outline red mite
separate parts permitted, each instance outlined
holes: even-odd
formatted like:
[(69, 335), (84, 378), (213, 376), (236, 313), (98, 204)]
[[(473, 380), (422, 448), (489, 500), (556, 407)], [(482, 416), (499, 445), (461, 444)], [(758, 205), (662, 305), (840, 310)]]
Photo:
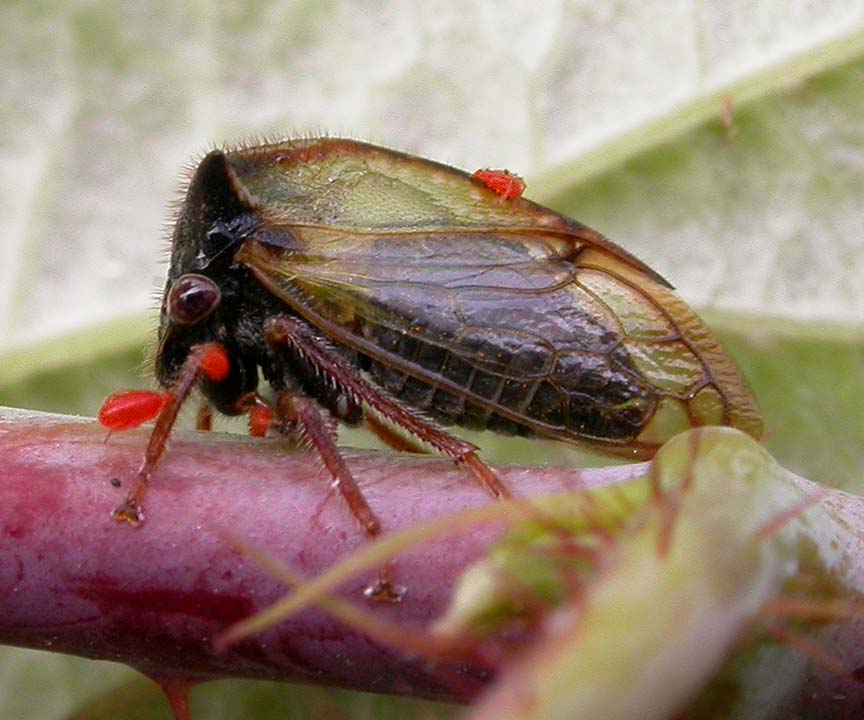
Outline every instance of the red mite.
[(104, 402), (98, 417), (100, 424), (112, 431), (121, 431), (135, 428), (157, 416), (172, 398), (171, 393), (163, 392), (127, 390), (118, 392), (111, 396)]
[(475, 171), (472, 176), (498, 195), (505, 200), (511, 200), (521, 197), (526, 187), (524, 180), (517, 175), (513, 174), (506, 170), (492, 170), (487, 169)]
[[(182, 404), (197, 388), (218, 413), (248, 415), (252, 435), (275, 434), (313, 447), (365, 533), (374, 537), (381, 527), (337, 448), (334, 419), (347, 424), (364, 423), (396, 450), (414, 449), (415, 441), (454, 460), (473, 474), (496, 498), (509, 490), (479, 457), (477, 447), (440, 428), (445, 424), (583, 444), (605, 453), (648, 458), (671, 436), (694, 425), (730, 425), (759, 438), (762, 418), (747, 384), (708, 329), (654, 270), (595, 231), (521, 197), (525, 182), (507, 171), (481, 170), (471, 175), (437, 163), (355, 141), (335, 139), (306, 139), (208, 153), (193, 175), (174, 230), (158, 338), (155, 374), (167, 393), (117, 393), (105, 402), (99, 420), (111, 430), (127, 429), (157, 417), (144, 460), (126, 500), (113, 515), (135, 524), (143, 519), (142, 500)], [(210, 407), (200, 415), (202, 428), (209, 424)], [(261, 376), (270, 390), (258, 392)]]

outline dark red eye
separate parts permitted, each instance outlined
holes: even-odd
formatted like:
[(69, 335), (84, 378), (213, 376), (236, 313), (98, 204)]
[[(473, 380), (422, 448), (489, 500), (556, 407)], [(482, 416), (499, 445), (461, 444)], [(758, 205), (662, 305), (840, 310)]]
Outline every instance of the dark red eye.
[(201, 275), (193, 274), (187, 274), (180, 277), (172, 286), (169, 292), (167, 305), (169, 316), (173, 322), (184, 325), (195, 324), (206, 318), (220, 302), (221, 294), (217, 285), (211, 280)]

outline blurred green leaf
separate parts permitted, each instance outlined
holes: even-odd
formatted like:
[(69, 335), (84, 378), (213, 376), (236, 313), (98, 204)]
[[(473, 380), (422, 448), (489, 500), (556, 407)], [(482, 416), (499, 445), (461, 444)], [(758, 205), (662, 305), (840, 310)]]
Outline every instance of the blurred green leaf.
[[(571, 718), (665, 718), (673, 716), (707, 682), (753, 622), (763, 604), (779, 594), (784, 582), (798, 570), (798, 538), (809, 525), (803, 518), (764, 539), (757, 531), (807, 494), (752, 438), (730, 428), (707, 428), (678, 435), (663, 446), (648, 474), (616, 487), (539, 500), (543, 512), (516, 527), (489, 555), (471, 567), (462, 577), (443, 625), (445, 632), (464, 632), (465, 627), (488, 633), (490, 625), (514, 625), (532, 612), (532, 603), (554, 607), (536, 632), (542, 638), (511, 666), (470, 715), (473, 720), (544, 720)], [(670, 509), (675, 507), (674, 530), (663, 552), (657, 542), (669, 533)], [(826, 522), (814, 535), (829, 535), (834, 525)], [(781, 675), (772, 685), (785, 686), (795, 681)], [(658, 503), (657, 486), (668, 495)]]

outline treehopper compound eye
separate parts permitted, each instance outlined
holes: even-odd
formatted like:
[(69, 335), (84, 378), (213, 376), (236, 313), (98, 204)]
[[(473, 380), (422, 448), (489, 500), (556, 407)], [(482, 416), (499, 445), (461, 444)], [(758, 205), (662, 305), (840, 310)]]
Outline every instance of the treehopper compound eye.
[(167, 307), (170, 318), (175, 323), (181, 325), (190, 325), (199, 323), (207, 317), (218, 305), (221, 299), (220, 289), (211, 279), (195, 274), (187, 274), (182, 276), (173, 285), (168, 293), (167, 300)]
[(364, 532), (373, 537), (382, 526), (354, 479), (336, 443), (337, 423), (364, 424), (395, 449), (422, 447), (451, 457), (497, 498), (510, 493), (472, 445), (441, 427), (452, 426), (558, 440), (629, 458), (649, 458), (674, 434), (699, 425), (728, 425), (760, 438), (763, 423), (751, 390), (713, 335), (659, 274), (596, 231), (522, 197), (524, 181), (507, 171), (483, 170), (470, 174), (424, 159), (351, 140), (321, 138), (212, 151), (197, 165), (175, 224), (155, 364), (164, 399), (138, 399), (125, 411), (114, 395), (99, 416), (107, 426), (123, 430), (157, 416), (144, 463), (116, 517), (135, 523), (142, 519), (142, 500), (181, 405), (197, 390), (218, 413), (249, 415), (251, 433), (279, 435), (315, 450)]

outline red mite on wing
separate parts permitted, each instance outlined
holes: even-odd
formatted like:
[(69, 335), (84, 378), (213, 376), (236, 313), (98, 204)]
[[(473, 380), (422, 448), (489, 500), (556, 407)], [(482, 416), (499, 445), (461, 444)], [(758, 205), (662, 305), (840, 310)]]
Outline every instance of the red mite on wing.
[(526, 185), (522, 178), (506, 170), (495, 170), (485, 169), (476, 171), (472, 174), (472, 178), (478, 180), (488, 188), (505, 200), (512, 200), (521, 197), (525, 189)]
[[(561, 440), (636, 458), (650, 457), (670, 436), (696, 425), (730, 425), (760, 438), (762, 418), (747, 384), (708, 329), (655, 271), (590, 228), (522, 198), (524, 181), (507, 171), (481, 170), (471, 175), (434, 162), (352, 140), (306, 139), (208, 153), (194, 173), (175, 227), (158, 339), (156, 374), (166, 393), (119, 392), (105, 401), (99, 421), (117, 431), (157, 418), (140, 472), (115, 517), (137, 524), (143, 518), (142, 500), (181, 405), (197, 389), (217, 411), (230, 415), (248, 413), (252, 435), (274, 433), (313, 447), (366, 534), (377, 535), (381, 524), (367, 503), (336, 445), (334, 418), (349, 425), (363, 422), (397, 449), (411, 446), (390, 425), (467, 468), (495, 497), (509, 492), (473, 446), (440, 428), (445, 424)], [(259, 375), (268, 383), (269, 393), (258, 393)]]

